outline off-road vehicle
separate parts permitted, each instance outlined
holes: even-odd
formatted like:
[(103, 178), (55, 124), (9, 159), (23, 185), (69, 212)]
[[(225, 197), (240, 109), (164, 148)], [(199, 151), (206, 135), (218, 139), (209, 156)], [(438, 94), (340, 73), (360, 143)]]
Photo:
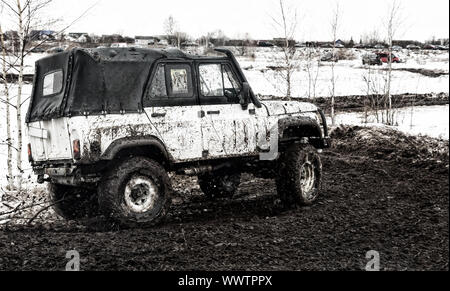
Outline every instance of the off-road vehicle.
[(381, 66), (383, 63), (379, 55), (378, 54), (374, 54), (370, 53), (371, 54), (366, 54), (362, 57), (362, 61), (363, 65), (377, 65)]
[(176, 49), (160, 50), (129, 48), (76, 49), (37, 60), (31, 104), (27, 116), (27, 130), (29, 138), (29, 158), (40, 183), (48, 182), (50, 195), (57, 213), (68, 219), (75, 220), (100, 215), (125, 226), (153, 225), (161, 220), (169, 209), (172, 193), (171, 178), (174, 174), (197, 176), (202, 191), (210, 198), (231, 198), (239, 186), (242, 173), (253, 173), (259, 177), (276, 178), (280, 200), (288, 205), (313, 203), (318, 197), (321, 184), (322, 166), (318, 152), (330, 145), (325, 116), (321, 110), (309, 103), (277, 101), (260, 102), (249, 85), (233, 54), (225, 49), (217, 49), (217, 56), (209, 57), (188, 55)]

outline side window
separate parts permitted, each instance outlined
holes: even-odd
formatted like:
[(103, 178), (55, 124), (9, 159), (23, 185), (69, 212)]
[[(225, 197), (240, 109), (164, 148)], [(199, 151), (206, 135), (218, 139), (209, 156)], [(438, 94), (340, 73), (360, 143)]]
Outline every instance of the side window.
[(42, 94), (45, 98), (45, 96), (49, 96), (57, 94), (62, 92), (63, 86), (63, 72), (62, 70), (58, 70), (47, 74), (44, 76), (43, 85), (43, 90)]
[(149, 97), (152, 98), (163, 97), (168, 98), (166, 83), (165, 70), (165, 66), (163, 65), (159, 65), (157, 69), (156, 73), (154, 77), (150, 88)]
[(239, 103), (238, 97), (242, 89), (241, 85), (238, 79), (228, 64), (203, 64), (199, 66), (200, 80), (201, 95), (204, 97), (218, 97), (227, 98), (223, 100), (226, 103)]
[(222, 72), (222, 68), (220, 64), (204, 64), (199, 66), (201, 88), (201, 92), (202, 96), (209, 97), (224, 97), (224, 81)]
[(188, 98), (193, 97), (194, 92), (193, 88), (192, 73), (191, 66), (186, 64), (160, 64), (158, 67), (151, 83), (147, 99), (159, 99), (182, 98)]
[(192, 97), (193, 95), (192, 79), (191, 68), (189, 65), (167, 65), (167, 73), (169, 77), (170, 81), (170, 97)]

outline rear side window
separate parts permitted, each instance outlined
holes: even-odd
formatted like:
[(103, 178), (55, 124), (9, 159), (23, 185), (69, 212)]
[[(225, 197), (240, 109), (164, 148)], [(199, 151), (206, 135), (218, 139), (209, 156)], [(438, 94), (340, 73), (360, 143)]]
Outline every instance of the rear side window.
[(63, 73), (62, 69), (57, 71), (51, 72), (45, 75), (44, 77), (43, 86), (43, 90), (42, 94), (45, 98), (45, 96), (49, 96), (57, 94), (62, 92), (63, 86)]
[(171, 83), (172, 93), (176, 95), (182, 95), (189, 94), (188, 77), (188, 72), (187, 68), (171, 68), (170, 71)]
[(193, 87), (192, 75), (191, 66), (186, 64), (160, 64), (158, 67), (151, 84), (148, 96), (152, 99), (169, 98), (188, 98), (193, 97), (194, 92)]
[(168, 97), (167, 92), (166, 82), (165, 71), (165, 66), (160, 64), (157, 70), (152, 83), (151, 86), (149, 94), (151, 98), (162, 97)]
[(180, 98), (188, 98), (193, 97), (194, 93), (193, 87), (192, 74), (191, 66), (186, 64), (166, 64), (166, 77), (169, 82), (168, 91), (169, 97)]

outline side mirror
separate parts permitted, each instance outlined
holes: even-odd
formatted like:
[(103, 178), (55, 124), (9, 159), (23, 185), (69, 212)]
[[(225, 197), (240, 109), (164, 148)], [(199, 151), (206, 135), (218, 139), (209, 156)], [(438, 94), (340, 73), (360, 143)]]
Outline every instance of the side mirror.
[(240, 103), (242, 107), (243, 110), (247, 110), (248, 108), (250, 96), (250, 86), (248, 82), (244, 82), (242, 91), (239, 97), (240, 99)]

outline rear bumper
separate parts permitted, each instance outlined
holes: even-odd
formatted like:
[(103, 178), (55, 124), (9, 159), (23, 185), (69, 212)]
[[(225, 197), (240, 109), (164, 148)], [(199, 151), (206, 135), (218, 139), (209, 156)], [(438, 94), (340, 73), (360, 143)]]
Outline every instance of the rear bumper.
[(64, 165), (52, 166), (36, 166), (33, 168), (34, 172), (38, 177), (38, 183), (42, 184), (48, 182), (65, 185), (74, 186), (82, 186), (82, 185), (98, 183), (102, 177), (98, 174), (93, 174), (85, 173), (84, 169), (80, 166), (68, 164)]

